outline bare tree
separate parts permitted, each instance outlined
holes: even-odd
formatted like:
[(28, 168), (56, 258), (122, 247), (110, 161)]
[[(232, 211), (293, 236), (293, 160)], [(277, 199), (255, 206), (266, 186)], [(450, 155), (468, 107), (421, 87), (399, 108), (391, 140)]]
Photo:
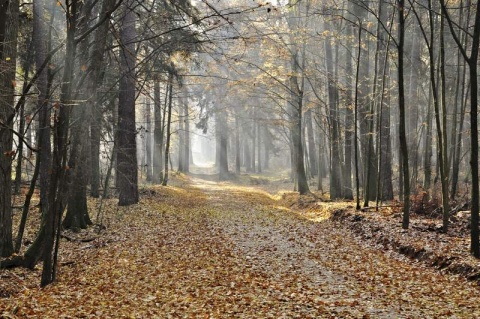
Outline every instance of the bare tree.
[(124, 206), (134, 204), (139, 201), (137, 160), (136, 151), (135, 99), (136, 97), (135, 92), (136, 72), (135, 74), (136, 56), (135, 42), (137, 36), (135, 26), (136, 17), (133, 9), (135, 0), (129, 0), (124, 2), (124, 14), (120, 31), (121, 50), (120, 54), (121, 62), (121, 76), (119, 92), (119, 97), (117, 143), (118, 148), (117, 159), (117, 167), (119, 195), (119, 205)]
[(18, 16), (19, 8), (19, 4), (18, 0), (2, 0), (0, 3), (0, 185), (2, 185), (2, 190), (0, 193), (0, 257), (10, 256), (13, 252), (12, 227), (12, 210), (11, 206), (12, 184), (11, 175), (12, 163), (15, 153), (12, 149), (13, 147), (13, 126), (10, 120), (14, 112), (14, 100), (15, 78), (17, 50)]

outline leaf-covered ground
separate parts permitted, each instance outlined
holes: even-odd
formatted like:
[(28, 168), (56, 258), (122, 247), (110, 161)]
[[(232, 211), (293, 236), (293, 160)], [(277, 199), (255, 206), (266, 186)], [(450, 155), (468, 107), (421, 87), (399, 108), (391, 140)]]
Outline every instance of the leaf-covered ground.
[[(38, 289), (40, 269), (31, 272), (19, 269), (0, 272), (0, 313), (6, 318), (473, 318), (480, 317), (480, 291), (477, 285), (457, 276), (443, 274), (394, 253), (387, 253), (364, 244), (350, 232), (318, 214), (310, 217), (290, 209), (285, 198), (273, 196), (257, 188), (191, 178), (180, 178), (170, 187), (153, 187), (144, 192), (140, 204), (125, 208), (118, 208), (113, 200), (104, 201), (105, 227), (98, 235), (94, 228), (78, 234), (64, 234), (70, 239), (62, 241), (61, 264), (58, 282), (44, 289)], [(97, 203), (92, 203), (92, 212), (96, 213)]]

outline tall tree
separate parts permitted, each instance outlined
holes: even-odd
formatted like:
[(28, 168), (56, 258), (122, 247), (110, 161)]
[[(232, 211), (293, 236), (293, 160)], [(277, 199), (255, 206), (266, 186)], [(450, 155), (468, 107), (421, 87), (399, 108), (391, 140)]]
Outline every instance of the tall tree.
[[(78, 104), (72, 108), (71, 141), (70, 154), (68, 162), (69, 191), (67, 209), (66, 215), (63, 224), (63, 228), (84, 229), (90, 224), (92, 224), (88, 213), (87, 198), (88, 170), (89, 165), (88, 161), (90, 153), (90, 146), (89, 129), (84, 129), (90, 127), (91, 114), (92, 110), (91, 104), (86, 103), (81, 109)], [(89, 26), (86, 18), (92, 14), (93, 7), (93, 3), (91, 0), (84, 3), (77, 26), (79, 33), (83, 34), (87, 31)], [(88, 59), (89, 39), (87, 38), (79, 43), (78, 47), (78, 51), (82, 53), (79, 59), (80, 71), (76, 74), (81, 74), (87, 71)], [(77, 91), (71, 94), (84, 100), (88, 94), (84, 88), (84, 82), (76, 85)]]
[(162, 116), (162, 112), (160, 90), (160, 85), (159, 74), (156, 73), (154, 76), (154, 138), (153, 161), (153, 183), (160, 183), (163, 178), (162, 166), (163, 160), (163, 152), (164, 130), (164, 116)]
[[(168, 98), (167, 106), (165, 104), (165, 110), (167, 113), (166, 126), (165, 137), (166, 135), (165, 151), (163, 165), (164, 163), (162, 185), (165, 186), (167, 185), (169, 178), (169, 163), (170, 151), (171, 135), (172, 135), (171, 131), (171, 127), (173, 107), (173, 64), (172, 66), (172, 70), (169, 71), (168, 79), (168, 83), (166, 93), (166, 99)], [(165, 112), (163, 117), (165, 120)]]
[(126, 206), (139, 202), (137, 161), (136, 146), (135, 101), (136, 97), (135, 93), (136, 75), (135, 71), (136, 59), (136, 54), (135, 43), (137, 36), (135, 27), (136, 17), (134, 10), (135, 0), (126, 0), (123, 5), (124, 12), (121, 23), (120, 36), (121, 47), (120, 56), (120, 61), (121, 76), (119, 90), (119, 98), (117, 144), (118, 149), (117, 158), (117, 167), (119, 195), (119, 206)]
[[(60, 226), (61, 218), (65, 205), (65, 200), (68, 194), (67, 171), (67, 162), (69, 131), (72, 108), (72, 90), (73, 86), (75, 58), (77, 43), (75, 39), (77, 30), (78, 16), (82, 5), (79, 1), (75, 0), (67, 6), (65, 14), (67, 28), (65, 56), (60, 97), (60, 101), (55, 112), (55, 116), (56, 120), (53, 128), (54, 132), (52, 162), (48, 194), (48, 210), (42, 220), (44, 231), (43, 264), (41, 282), (41, 286), (49, 285), (56, 279), (57, 259), (60, 237)], [(41, 234), (37, 236), (41, 238)]]
[(333, 68), (334, 64), (331, 44), (332, 40), (331, 36), (325, 40), (325, 62), (327, 71), (328, 91), (329, 130), (330, 134), (330, 140), (331, 158), (330, 163), (331, 167), (330, 172), (330, 195), (331, 199), (337, 199), (342, 197), (341, 174), (341, 168), (340, 149), (341, 145), (340, 140), (340, 130), (338, 110), (338, 103), (337, 99), (338, 95), (337, 88), (334, 78), (334, 72)]
[(397, 0), (398, 12), (398, 37), (397, 46), (398, 54), (397, 58), (398, 68), (397, 74), (398, 78), (398, 91), (399, 123), (399, 138), (402, 163), (402, 174), (404, 183), (403, 184), (403, 213), (402, 226), (405, 230), (409, 227), (410, 217), (410, 180), (409, 163), (405, 122), (406, 124), (405, 107), (404, 69), (404, 52), (405, 30), (405, 0)]
[(147, 170), (146, 177), (147, 181), (152, 181), (153, 177), (152, 170), (152, 131), (151, 108), (151, 101), (149, 97), (146, 97), (145, 106), (145, 120), (146, 124), (145, 145), (145, 153), (146, 159), (145, 163), (146, 167), (146, 172)]
[(19, 8), (19, 4), (18, 0), (1, 0), (0, 3), (0, 185), (2, 185), (2, 190), (0, 193), (0, 256), (4, 257), (13, 254), (12, 227), (12, 206), (11, 208), (12, 182), (11, 175), (12, 163), (15, 153), (12, 149), (13, 147), (13, 124), (11, 120), (14, 110), (14, 98), (17, 51), (18, 20)]
[[(390, 113), (391, 90), (389, 90), (390, 57), (389, 56), (391, 39), (389, 36), (390, 31), (387, 32), (379, 27), (377, 30), (378, 60), (378, 79), (376, 82), (376, 96), (375, 97), (377, 105), (377, 152), (378, 156), (377, 185), (377, 206), (380, 200), (391, 200), (394, 198), (392, 178), (393, 180), (392, 157), (391, 134), (391, 118)], [(379, 24), (387, 25), (388, 14), (385, 0), (380, 0), (379, 7)], [(389, 25), (393, 28), (393, 22)], [(395, 17), (392, 13), (392, 19)]]
[[(304, 94), (305, 82), (305, 41), (304, 39), (299, 47), (299, 36), (303, 30), (296, 20), (298, 19), (300, 12), (300, 4), (294, 1), (289, 1), (290, 10), (287, 19), (290, 31), (290, 60), (291, 74), (289, 78), (289, 87), (290, 93), (289, 108), (289, 112), (291, 123), (290, 127), (293, 150), (296, 180), (296, 185), (300, 194), (305, 194), (310, 192), (306, 175), (304, 162), (303, 131)], [(307, 7), (310, 5), (307, 0)]]
[[(90, 55), (87, 77), (85, 81), (86, 83), (86, 101), (87, 107), (91, 109), (90, 129), (90, 167), (90, 195), (97, 198), (100, 194), (100, 152), (101, 130), (102, 119), (101, 104), (99, 100), (99, 89), (103, 80), (106, 67), (105, 64), (105, 51), (107, 44), (109, 24), (107, 20), (100, 24), (95, 32), (94, 40)], [(101, 15), (102, 19), (109, 16), (115, 8), (115, 0), (103, 0), (101, 10)]]
[(310, 170), (310, 174), (312, 177), (317, 175), (318, 173), (317, 152), (315, 146), (315, 133), (313, 129), (312, 109), (308, 109), (305, 113), (305, 127), (307, 131), (306, 135), (308, 148), (308, 159)]

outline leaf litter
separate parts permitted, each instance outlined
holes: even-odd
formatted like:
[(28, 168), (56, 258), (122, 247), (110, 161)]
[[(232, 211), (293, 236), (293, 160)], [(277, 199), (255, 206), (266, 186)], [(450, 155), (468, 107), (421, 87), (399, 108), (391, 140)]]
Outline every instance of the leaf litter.
[[(480, 317), (479, 286), (461, 277), (442, 273), (389, 251), (385, 252), (367, 243), (352, 231), (327, 218), (315, 218), (313, 210), (292, 208), (291, 194), (275, 196), (257, 187), (236, 185), (181, 176), (169, 187), (151, 186), (143, 193), (140, 204), (120, 209), (114, 199), (104, 199), (104, 228), (97, 234), (95, 228), (66, 236), (78, 239), (94, 238), (87, 242), (63, 239), (58, 282), (43, 289), (38, 288), (40, 269), (31, 271), (20, 269), (1, 270), (0, 317), (7, 318), (476, 318)], [(95, 211), (97, 202), (90, 200), (91, 212)], [(318, 215), (323, 216), (328, 209), (321, 208)]]

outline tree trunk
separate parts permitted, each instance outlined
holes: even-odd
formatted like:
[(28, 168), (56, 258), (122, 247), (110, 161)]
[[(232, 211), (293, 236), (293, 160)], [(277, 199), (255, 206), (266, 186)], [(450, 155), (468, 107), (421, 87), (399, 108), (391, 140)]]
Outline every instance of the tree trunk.
[[(168, 100), (168, 105), (167, 107), (168, 111), (166, 123), (166, 131), (165, 133), (166, 139), (164, 163), (164, 170), (162, 183), (163, 187), (167, 185), (169, 177), (169, 166), (168, 168), (170, 151), (171, 131), (171, 122), (173, 103), (173, 73), (170, 71), (168, 81), (168, 88), (167, 92)], [(165, 113), (164, 116), (165, 119)]]
[(235, 172), (237, 175), (240, 174), (241, 170), (241, 152), (240, 135), (239, 120), (238, 115), (235, 114), (235, 146), (236, 144), (235, 151)]
[(269, 169), (270, 161), (270, 154), (271, 142), (272, 144), (270, 133), (268, 127), (269, 126), (265, 126), (262, 130), (264, 138), (264, 169), (267, 170)]
[(185, 156), (184, 151), (185, 153), (184, 124), (184, 112), (183, 114), (184, 106), (184, 102), (182, 98), (179, 99), (178, 116), (178, 171), (180, 172), (184, 172), (185, 168)]
[(257, 128), (257, 155), (258, 161), (258, 173), (261, 173), (262, 171), (262, 154), (261, 150), (262, 146), (262, 139), (261, 126), (259, 121), (257, 121), (256, 130)]
[(354, 151), (355, 175), (356, 197), (356, 210), (361, 210), (360, 201), (360, 185), (359, 174), (360, 176), (359, 167), (359, 159), (358, 152), (359, 154), (358, 135), (358, 104), (359, 82), (360, 66), (360, 62), (362, 50), (361, 46), (362, 32), (362, 24), (360, 24), (358, 33), (357, 54), (357, 64), (355, 76), (355, 83), (354, 106), (354, 125), (353, 129), (354, 133)]
[(448, 230), (450, 208), (449, 201), (449, 196), (448, 192), (449, 188), (449, 173), (448, 152), (447, 129), (446, 93), (445, 64), (444, 18), (441, 14), (440, 27), (440, 63), (441, 85), (442, 90), (441, 93), (442, 119), (441, 123), (442, 127), (440, 131), (437, 127), (437, 131), (442, 137), (438, 139), (439, 145), (439, 156), (441, 159), (439, 162), (440, 165), (442, 193), (442, 200), (443, 230), (446, 234)]
[(462, 141), (467, 101), (468, 96), (468, 92), (465, 92), (465, 76), (466, 72), (464, 70), (463, 74), (462, 89), (461, 99), (460, 116), (460, 122), (457, 130), (454, 137), (455, 139), (455, 152), (454, 150), (455, 155), (453, 159), (452, 168), (452, 173), (451, 190), (450, 194), (452, 200), (454, 200), (457, 192), (457, 188), (459, 177), (461, 158), (462, 158), (461, 153)]
[(244, 131), (243, 137), (244, 135), (243, 142), (242, 146), (243, 144), (244, 161), (244, 165), (246, 169), (247, 172), (251, 172), (252, 171), (251, 160), (250, 148), (248, 134), (247, 135)]
[[(100, 194), (100, 182), (101, 178), (100, 169), (100, 147), (102, 118), (101, 105), (98, 100), (98, 90), (103, 80), (102, 72), (105, 68), (104, 57), (107, 44), (107, 36), (110, 24), (106, 21), (99, 26), (95, 32), (94, 44), (92, 49), (87, 77), (87, 104), (90, 104), (91, 111), (90, 130), (90, 182), (91, 186), (90, 191), (90, 195), (95, 198), (98, 198)], [(115, 0), (104, 0), (102, 4), (101, 13), (101, 17), (105, 16), (114, 8)]]
[(184, 99), (186, 99), (185, 103), (183, 105), (184, 109), (183, 113), (184, 119), (183, 117), (184, 123), (184, 151), (183, 149), (184, 157), (184, 173), (188, 173), (190, 169), (191, 156), (190, 155), (191, 151), (190, 142), (190, 118), (189, 109), (188, 96)]
[(66, 179), (67, 155), (69, 131), (72, 104), (72, 84), (74, 71), (76, 47), (75, 35), (79, 8), (80, 4), (74, 0), (66, 13), (66, 23), (70, 26), (67, 30), (65, 61), (60, 98), (60, 104), (55, 112), (56, 118), (54, 129), (53, 156), (52, 166), (50, 176), (48, 195), (48, 210), (42, 221), (44, 225), (45, 237), (43, 256), (43, 265), (41, 283), (42, 287), (51, 283), (56, 279), (57, 260), (57, 256), (59, 241), (61, 216), (64, 208), (66, 195), (68, 194), (68, 184)]
[(163, 140), (164, 134), (163, 130), (162, 113), (159, 78), (157, 74), (154, 78), (154, 139), (153, 162), (153, 182), (159, 184), (163, 179), (163, 175), (162, 171), (163, 167)]
[[(478, 90), (477, 73), (478, 41), (478, 39), (473, 47), (469, 63), (470, 73), (470, 99), (471, 103), (470, 110), (470, 122), (471, 156), (470, 161), (472, 180), (472, 193), (471, 198), (472, 202), (471, 209), (471, 252), (476, 258), (480, 258), (479, 222), (479, 202), (480, 198), (479, 194), (478, 151), (478, 98), (477, 94)], [(476, 37), (480, 32), (480, 1), (477, 7), (475, 33)]]
[[(377, 195), (382, 200), (393, 200), (394, 198), (392, 178), (393, 180), (392, 156), (393, 154), (391, 142), (391, 131), (390, 100), (390, 92), (389, 90), (387, 98), (382, 96), (380, 103), (380, 118), (379, 141), (380, 145), (378, 150), (379, 154), (379, 169), (378, 184), (377, 186), (380, 190)], [(388, 54), (385, 58), (384, 73), (383, 78), (382, 91), (384, 91), (385, 84), (388, 80), (387, 74), (389, 73)]]
[(431, 159), (433, 155), (432, 144), (432, 138), (433, 140), (432, 131), (432, 114), (431, 107), (433, 103), (432, 85), (430, 85), (429, 90), (429, 98), (427, 106), (427, 112), (425, 124), (426, 126), (426, 130), (424, 144), (425, 151), (424, 158), (424, 177), (423, 188), (428, 192), (430, 192), (431, 182), (432, 177), (431, 176), (432, 170), (431, 165)]
[(405, 13), (404, 0), (397, 0), (398, 8), (398, 24), (399, 36), (397, 48), (398, 50), (398, 87), (399, 119), (399, 138), (402, 161), (402, 174), (404, 183), (403, 184), (403, 211), (402, 228), (408, 229), (410, 217), (410, 188), (409, 163), (405, 123), (406, 123), (405, 110), (405, 105), (404, 72), (404, 47), (405, 25)]
[(124, 206), (134, 204), (139, 201), (138, 184), (138, 173), (136, 147), (135, 103), (135, 89), (136, 75), (135, 71), (136, 57), (135, 44), (136, 38), (135, 21), (136, 17), (133, 10), (134, 0), (128, 0), (124, 3), (125, 11), (120, 31), (121, 49), (120, 53), (121, 63), (121, 75), (119, 91), (118, 126), (118, 143), (117, 166), (119, 197), (119, 205)]
[(410, 60), (411, 62), (408, 78), (408, 97), (406, 106), (407, 116), (406, 121), (407, 143), (409, 151), (409, 163), (411, 174), (410, 188), (415, 187), (418, 177), (418, 167), (417, 169), (418, 157), (417, 146), (418, 140), (419, 98), (418, 96), (420, 72), (421, 68), (421, 48), (419, 36), (421, 34), (417, 23), (413, 23), (412, 27), (411, 40)]
[[(352, 170), (353, 144), (354, 132), (353, 121), (354, 116), (353, 112), (354, 106), (352, 84), (353, 86), (352, 78), (354, 74), (351, 54), (345, 53), (345, 72), (346, 76), (345, 99), (345, 125), (344, 160), (342, 172), (343, 176), (342, 187), (342, 193), (345, 199), (353, 199)], [(355, 36), (353, 26), (347, 26), (347, 27), (352, 38)]]
[(256, 171), (256, 107), (253, 107), (252, 123), (251, 129), (252, 133), (252, 153), (251, 151), (252, 157), (252, 162), (251, 160), (252, 166), (252, 172), (255, 173)]
[[(19, 196), (20, 192), (22, 179), (23, 168), (22, 170), (22, 165), (24, 157), (24, 144), (23, 140), (19, 139), (18, 147), (17, 152), (17, 160), (15, 172), (15, 180), (14, 193)], [(33, 59), (33, 38), (29, 41), (27, 58), (23, 66), (24, 72), (24, 78), (27, 79), (32, 65)], [(25, 128), (26, 121), (25, 114), (25, 100), (22, 100), (19, 111), (19, 133), (23, 139), (26, 135)], [(26, 91), (27, 81), (24, 81), (23, 88), (22, 92)]]
[(305, 112), (305, 121), (307, 133), (307, 140), (309, 160), (310, 174), (312, 177), (317, 175), (318, 173), (317, 154), (315, 144), (314, 133), (312, 119), (312, 109), (310, 109)]
[(0, 1), (0, 68), (3, 72), (0, 72), (0, 123), (6, 123), (0, 127), (0, 185), (2, 185), (2, 190), (0, 193), (0, 257), (10, 256), (14, 251), (13, 247), (12, 228), (12, 206), (11, 208), (12, 182), (11, 175), (12, 163), (15, 153), (12, 149), (13, 147), (13, 124), (8, 119), (14, 114), (14, 97), (16, 65), (19, 4), (18, 0)]
[(338, 114), (337, 103), (337, 96), (338, 96), (336, 84), (334, 80), (333, 67), (334, 62), (333, 59), (331, 43), (330, 39), (325, 40), (325, 60), (327, 71), (329, 116), (330, 128), (329, 126), (330, 134), (331, 162), (330, 177), (330, 199), (337, 199), (342, 197), (341, 177), (342, 179), (341, 170), (340, 147), (341, 147), (340, 140), (340, 134)]
[[(362, 45), (358, 48), (361, 52), (357, 63), (359, 64), (358, 75), (358, 89), (357, 93), (358, 105), (358, 114), (357, 114), (359, 133), (359, 141), (360, 151), (358, 155), (360, 183), (365, 188), (367, 168), (370, 163), (368, 156), (369, 149), (368, 144), (369, 129), (370, 125), (369, 122), (374, 120), (369, 114), (368, 108), (371, 98), (370, 94), (371, 85), (369, 49), (367, 35), (362, 32), (360, 42)], [(356, 21), (357, 19), (363, 28), (367, 28), (368, 24), (366, 6), (369, 6), (363, 1), (355, 0), (349, 2), (350, 10), (353, 14)], [(369, 194), (371, 191), (367, 192), (364, 188), (364, 194)], [(374, 186), (372, 191), (375, 191)]]
[(146, 180), (150, 182), (151, 182), (153, 178), (152, 169), (152, 130), (151, 113), (151, 109), (150, 98), (148, 97), (146, 98), (145, 111), (146, 130), (145, 139), (145, 143), (146, 163), (145, 161), (146, 169)]
[(45, 216), (47, 216), (49, 209), (49, 190), (51, 167), (51, 144), (50, 135), (51, 131), (50, 126), (50, 109), (48, 105), (49, 89), (48, 70), (42, 70), (41, 66), (46, 62), (49, 38), (44, 36), (48, 33), (48, 27), (45, 14), (46, 6), (43, 0), (38, 0), (33, 2), (33, 41), (35, 49), (35, 57), (36, 71), (39, 75), (37, 79), (37, 86), (39, 93), (37, 100), (37, 111), (39, 115), (38, 142), (37, 146), (40, 150), (37, 156), (40, 159), (36, 161), (36, 165), (39, 165), (40, 185), (40, 207), (42, 218), (40, 229), (33, 243), (27, 250), (23, 256), (18, 256), (8, 261), (1, 267), (24, 266), (32, 269), (43, 255), (45, 235)]
[(30, 207), (30, 202), (35, 190), (35, 186), (38, 178), (40, 166), (40, 158), (41, 157), (37, 156), (34, 171), (28, 192), (25, 195), (25, 200), (22, 209), (22, 214), (17, 234), (15, 241), (15, 252), (18, 254), (20, 250), (22, 243), (25, 228)]
[(303, 93), (299, 88), (296, 76), (292, 76), (291, 79), (292, 87), (295, 93), (294, 93), (291, 101), (293, 105), (292, 113), (292, 129), (291, 127), (293, 149), (295, 164), (295, 172), (297, 183), (297, 189), (300, 194), (306, 194), (310, 192), (306, 175), (305, 171), (304, 158), (302, 128), (303, 99), (302, 97)]
[[(88, 213), (87, 194), (88, 175), (89, 171), (90, 140), (87, 129), (91, 126), (90, 122), (92, 115), (92, 103), (85, 103), (84, 107), (74, 106), (72, 111), (71, 138), (72, 142), (68, 167), (69, 189), (68, 202), (66, 215), (62, 225), (66, 229), (86, 229), (88, 225), (92, 224)], [(79, 100), (87, 100), (90, 94), (89, 90), (95, 93), (96, 79), (91, 79), (95, 84), (95, 86), (89, 83), (76, 85), (78, 91), (76, 95), (80, 96)], [(82, 53), (80, 58), (80, 65), (88, 65), (88, 41), (85, 39), (79, 43), (78, 51)], [(81, 16), (88, 16), (92, 14), (92, 3), (85, 3), (82, 8)], [(89, 28), (85, 19), (80, 19), (77, 27), (82, 34)], [(90, 58), (91, 63), (96, 63)]]
[[(377, 55), (379, 65), (378, 78), (375, 89), (380, 97), (376, 98), (377, 108), (377, 127), (376, 132), (378, 136), (377, 139), (377, 177), (376, 206), (378, 211), (378, 205), (381, 200), (393, 200), (394, 196), (393, 191), (393, 184), (392, 179), (393, 175), (392, 162), (392, 154), (390, 122), (390, 104), (391, 91), (385, 89), (389, 87), (390, 71), (389, 55), (391, 39), (389, 37), (385, 46), (385, 37), (388, 36), (382, 28), (377, 30), (379, 40), (376, 44), (379, 46), (377, 52), (382, 54)], [(385, 5), (385, 1), (381, 0), (379, 4), (380, 18), (383, 23), (387, 23), (387, 11)]]
[[(215, 133), (217, 137), (217, 151), (219, 152), (217, 155), (218, 164), (219, 180), (226, 180), (229, 178), (228, 163), (228, 131), (227, 116), (224, 110), (219, 110), (218, 105), (215, 113), (216, 121)], [(252, 157), (252, 162), (256, 161), (254, 155)], [(253, 150), (255, 150), (255, 142), (254, 144)], [(255, 126), (252, 127), (255, 129)]]

